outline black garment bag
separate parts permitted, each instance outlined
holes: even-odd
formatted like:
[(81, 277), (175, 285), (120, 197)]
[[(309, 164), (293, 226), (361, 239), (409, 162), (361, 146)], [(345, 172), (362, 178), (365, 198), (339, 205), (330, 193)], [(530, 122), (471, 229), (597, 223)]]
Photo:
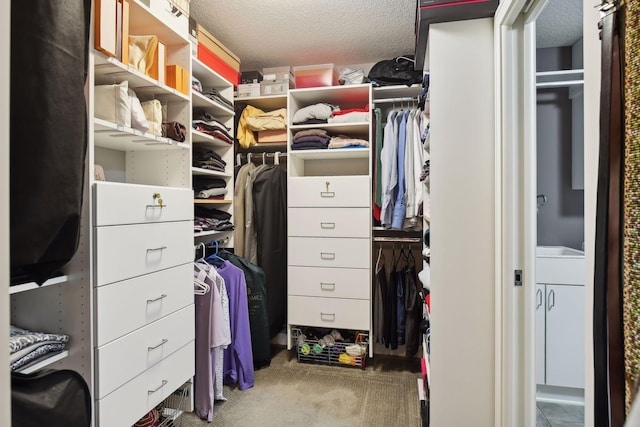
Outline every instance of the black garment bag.
[(91, 0), (44, 1), (40, 0), (15, 0), (11, 2), (10, 155), (10, 243), (12, 284), (28, 281), (44, 282), (72, 258), (79, 244), (87, 134), (87, 115), (84, 89), (87, 73), (89, 23), (91, 6)]

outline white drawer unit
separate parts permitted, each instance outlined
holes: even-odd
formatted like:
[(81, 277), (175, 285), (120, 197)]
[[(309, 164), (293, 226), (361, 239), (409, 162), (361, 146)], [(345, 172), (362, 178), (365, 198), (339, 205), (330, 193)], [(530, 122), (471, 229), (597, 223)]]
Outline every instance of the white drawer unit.
[(102, 399), (97, 400), (97, 413), (100, 427), (130, 426), (186, 382), (195, 373), (195, 349), (193, 343), (189, 343), (183, 347), (133, 379)]
[(195, 313), (193, 304), (181, 310), (96, 349), (96, 363), (99, 367), (97, 378), (97, 398), (101, 399), (132, 378), (143, 372), (195, 339), (193, 326)]
[(101, 227), (96, 227), (96, 246), (97, 250), (96, 271), (96, 284), (99, 286), (184, 264), (192, 261), (193, 251), (192, 237), (193, 229), (192, 221)]
[(193, 219), (193, 212), (192, 205), (194, 192), (190, 189), (103, 182), (97, 182), (94, 187), (95, 205), (95, 226), (101, 226), (172, 221), (188, 221)]
[(291, 295), (336, 298), (359, 299), (369, 299), (371, 291), (370, 276), (369, 271), (365, 269), (332, 268), (304, 267), (288, 266), (288, 294)]
[(288, 265), (293, 266), (340, 267), (343, 268), (357, 268), (368, 269), (371, 261), (370, 246), (370, 239), (344, 238), (322, 238), (300, 237), (288, 237)]
[(325, 177), (302, 177), (290, 178), (288, 181), (288, 207), (364, 207), (369, 208), (371, 204), (371, 199), (370, 180), (368, 176), (329, 176)]
[(103, 286), (97, 288), (95, 305), (96, 317), (96, 345), (101, 346), (123, 335), (153, 322), (193, 303), (193, 264), (189, 263), (176, 267), (127, 280)]
[(324, 237), (344, 237), (369, 238), (371, 232), (370, 215), (370, 210), (367, 208), (289, 208), (287, 217), (288, 225), (288, 236), (295, 236)]
[(288, 298), (288, 323), (303, 326), (311, 326), (331, 328), (341, 328), (369, 330), (370, 320), (370, 301), (367, 299), (350, 299), (324, 298), (300, 296), (294, 296), (290, 295)]

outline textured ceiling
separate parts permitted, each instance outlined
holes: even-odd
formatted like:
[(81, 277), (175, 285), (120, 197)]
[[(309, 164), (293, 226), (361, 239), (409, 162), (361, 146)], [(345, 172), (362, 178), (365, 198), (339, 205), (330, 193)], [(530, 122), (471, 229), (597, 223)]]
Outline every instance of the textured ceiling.
[[(537, 46), (539, 48), (571, 46), (582, 37), (583, 4), (583, 0), (548, 0), (547, 4), (536, 22)], [(588, 4), (596, 4), (595, 0), (584, 1)]]
[[(338, 65), (369, 64), (385, 59), (414, 52), (415, 41), (414, 34), (416, 0), (267, 0), (190, 0), (191, 15), (240, 58), (242, 71), (259, 70), (265, 67), (288, 65), (292, 66), (331, 63)], [(582, 36), (582, 0), (549, 0), (537, 23), (537, 33), (538, 47), (571, 46)]]
[(241, 70), (258, 70), (264, 67), (287, 65), (305, 65), (331, 63), (338, 65), (374, 63), (380, 60), (414, 52), (414, 29), (416, 0), (270, 0), (266, 1), (252, 0), (190, 0), (190, 15), (230, 49), (241, 58)]

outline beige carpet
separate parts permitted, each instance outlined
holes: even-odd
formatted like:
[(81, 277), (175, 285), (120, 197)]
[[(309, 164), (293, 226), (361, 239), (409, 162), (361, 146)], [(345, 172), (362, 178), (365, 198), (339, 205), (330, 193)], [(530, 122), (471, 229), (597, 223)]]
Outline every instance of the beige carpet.
[(417, 379), (420, 375), (419, 359), (415, 358), (410, 360), (398, 357), (379, 356), (368, 360), (369, 364), (364, 370), (357, 368), (299, 363), (294, 353), (281, 348), (275, 348), (271, 366), (255, 372), (255, 384), (253, 388), (243, 391), (225, 386), (226, 402), (216, 402), (213, 423), (208, 423), (199, 419), (192, 413), (184, 414), (181, 427), (212, 426), (306, 426), (399, 426), (408, 427), (420, 425), (419, 406), (417, 391)]

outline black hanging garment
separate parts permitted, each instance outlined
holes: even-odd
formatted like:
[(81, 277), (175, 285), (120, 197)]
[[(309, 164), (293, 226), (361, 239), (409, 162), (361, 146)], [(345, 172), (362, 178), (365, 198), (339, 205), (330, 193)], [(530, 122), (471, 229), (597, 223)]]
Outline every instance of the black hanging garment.
[(620, 49), (617, 21), (618, 13), (614, 11), (607, 14), (602, 20), (602, 74), (600, 116), (600, 140), (597, 197), (594, 284), (593, 328), (594, 350), (594, 425), (605, 427), (623, 427), (625, 415), (624, 360), (624, 350), (622, 326), (622, 257), (622, 208), (623, 144)]
[(268, 299), (267, 303), (269, 323), (270, 337), (275, 337), (286, 325), (287, 299), (287, 200), (286, 173), (278, 164), (264, 169), (255, 178), (253, 184), (253, 218), (257, 239), (257, 245), (258, 265), (265, 271)]
[(387, 307), (387, 281), (384, 263), (384, 258), (381, 258), (380, 262), (375, 272), (374, 303), (374, 342), (379, 343), (385, 343), (385, 330)]
[(417, 353), (419, 346), (419, 329), (422, 316), (422, 305), (419, 293), (417, 277), (415, 266), (411, 265), (405, 269), (405, 280), (406, 284), (405, 293), (406, 331), (405, 335), (406, 347), (406, 357), (412, 357)]
[(33, 0), (11, 1), (10, 158), (10, 242), (12, 284), (28, 281), (44, 282), (72, 258), (79, 242), (87, 134), (87, 115), (84, 90), (87, 73), (88, 36), (91, 0), (71, 0), (60, 2)]
[(247, 293), (251, 338), (254, 368), (256, 370), (270, 365), (271, 359), (271, 350), (269, 332), (269, 323), (267, 309), (266, 277), (264, 271), (259, 267), (243, 258), (224, 250), (217, 254), (222, 258), (230, 262), (244, 272), (247, 286)]
[(385, 347), (390, 348), (394, 350), (398, 348), (398, 318), (397, 313), (398, 309), (397, 302), (397, 283), (398, 275), (395, 263), (395, 260), (390, 274), (387, 292), (387, 301), (389, 309), (385, 318), (388, 319), (385, 326)]

